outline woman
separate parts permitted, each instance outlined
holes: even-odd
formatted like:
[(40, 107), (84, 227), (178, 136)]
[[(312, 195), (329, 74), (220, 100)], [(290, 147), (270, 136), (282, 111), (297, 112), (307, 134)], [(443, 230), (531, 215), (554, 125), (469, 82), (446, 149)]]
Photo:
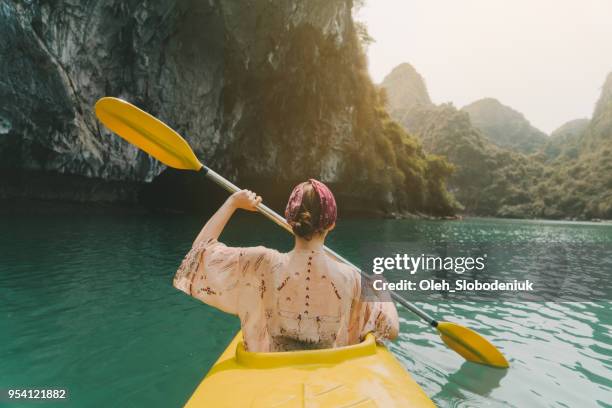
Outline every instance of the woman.
[(293, 251), (282, 253), (262, 246), (246, 248), (228, 247), (217, 240), (228, 221), (236, 209), (255, 211), (262, 198), (250, 191), (243, 190), (233, 194), (228, 199), (204, 226), (178, 270), (173, 283), (176, 288), (222, 311), (239, 316), (247, 350), (261, 352), (330, 348), (358, 343), (368, 332), (373, 332), (378, 340), (397, 337), (398, 319), (395, 307), (392, 302), (365, 302), (361, 296), (360, 275), (358, 271), (329, 257), (323, 250), (326, 236), (334, 228), (336, 219), (336, 203), (332, 193), (322, 182), (311, 179), (294, 187), (285, 211), (285, 217), (295, 235), (295, 245)]

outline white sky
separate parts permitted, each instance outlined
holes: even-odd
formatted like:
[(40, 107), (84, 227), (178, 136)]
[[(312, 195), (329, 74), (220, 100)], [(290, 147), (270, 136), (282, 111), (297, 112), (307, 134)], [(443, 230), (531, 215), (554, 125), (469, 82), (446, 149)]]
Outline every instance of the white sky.
[(397, 65), (403, 62), (410, 62), (425, 79), (430, 94), (434, 103), (453, 102), (458, 108), (484, 97), (493, 97), (523, 113), (533, 125), (548, 133), (567, 121), (582, 117), (590, 117), (606, 76), (612, 69), (612, 0), (366, 0), (366, 5), (357, 13), (357, 19), (366, 23), (369, 33), (376, 41), (368, 48), (369, 68), (373, 80), (378, 83)]

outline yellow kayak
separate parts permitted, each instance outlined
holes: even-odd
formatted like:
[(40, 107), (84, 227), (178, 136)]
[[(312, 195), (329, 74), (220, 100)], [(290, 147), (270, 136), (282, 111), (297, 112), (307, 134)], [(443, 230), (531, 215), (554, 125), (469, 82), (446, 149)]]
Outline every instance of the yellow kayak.
[(335, 407), (436, 407), (430, 399), (404, 368), (384, 346), (377, 345), (373, 335), (369, 334), (362, 343), (342, 348), (291, 352), (257, 353), (245, 351), (240, 331), (197, 388), (185, 406), (189, 408), (203, 408), (248, 407), (252, 408)]

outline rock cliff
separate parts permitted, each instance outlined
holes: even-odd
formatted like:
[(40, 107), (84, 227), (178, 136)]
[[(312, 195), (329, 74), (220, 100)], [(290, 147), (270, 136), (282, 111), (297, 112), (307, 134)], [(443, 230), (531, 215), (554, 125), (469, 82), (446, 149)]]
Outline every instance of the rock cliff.
[[(106, 200), (137, 201), (138, 188), (115, 187), (152, 182), (147, 187), (164, 185), (156, 182), (165, 167), (102, 128), (91, 111), (96, 100), (103, 96), (117, 96), (130, 101), (163, 120), (182, 134), (207, 164), (235, 181), (255, 188), (277, 186), (279, 197), (287, 194), (292, 182), (315, 176), (334, 185), (346, 204), (356, 211), (381, 214), (412, 211), (446, 214), (453, 213), (451, 199), (444, 189), (445, 175), (406, 134), (398, 137), (381, 105), (380, 96), (367, 75), (365, 60), (352, 22), (352, 0), (284, 0), (280, 1), (254, 0), (240, 2), (229, 0), (153, 0), (147, 1), (101, 0), (86, 3), (74, 0), (7, 0), (0, 4), (0, 167), (6, 176), (0, 186), (0, 196), (62, 198), (61, 190), (71, 199), (87, 201), (100, 199), (90, 190), (105, 191)], [(409, 173), (424, 180), (415, 199), (406, 197), (406, 163), (420, 164)], [(176, 183), (184, 176), (178, 172), (166, 180)], [(41, 174), (47, 181), (30, 188)]]

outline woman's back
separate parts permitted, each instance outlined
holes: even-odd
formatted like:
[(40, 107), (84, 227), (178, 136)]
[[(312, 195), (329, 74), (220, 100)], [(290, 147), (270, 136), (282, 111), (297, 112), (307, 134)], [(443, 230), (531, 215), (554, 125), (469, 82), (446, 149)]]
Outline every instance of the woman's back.
[(225, 311), (239, 316), (247, 349), (254, 351), (284, 351), (302, 349), (332, 348), (356, 343), (368, 332), (373, 331), (379, 338), (389, 337), (397, 323), (394, 306), (380, 302), (367, 303), (360, 300), (360, 278), (358, 272), (330, 258), (321, 251), (295, 249), (287, 254), (263, 247), (239, 248), (228, 247), (214, 240), (194, 247), (187, 255), (174, 278), (174, 286), (206, 303)]
[(279, 254), (276, 263), (270, 270), (270, 279), (273, 283), (272, 288), (263, 299), (266, 316), (271, 316), (266, 324), (274, 350), (282, 350), (330, 348), (337, 345), (348, 344), (348, 322), (353, 301), (358, 295), (358, 284), (357, 277), (351, 270), (332, 260), (322, 252), (309, 250), (294, 250), (287, 254)]
[(193, 246), (183, 261), (174, 278), (174, 286), (210, 305), (240, 317), (246, 349), (253, 351), (279, 351), (338, 347), (356, 343), (370, 331), (379, 339), (396, 337), (398, 329), (397, 311), (391, 302), (366, 302), (361, 299), (360, 272), (329, 258), (324, 252), (324, 238), (334, 228), (337, 216), (336, 204), (332, 193), (322, 182), (312, 179), (295, 187), (289, 198), (284, 217), (295, 234), (296, 244), (294, 250), (285, 254), (265, 247), (237, 248), (228, 247), (216, 240), (236, 209), (241, 208), (254, 211), (261, 201), (252, 191), (244, 190), (233, 194), (208, 221), (196, 238)]

